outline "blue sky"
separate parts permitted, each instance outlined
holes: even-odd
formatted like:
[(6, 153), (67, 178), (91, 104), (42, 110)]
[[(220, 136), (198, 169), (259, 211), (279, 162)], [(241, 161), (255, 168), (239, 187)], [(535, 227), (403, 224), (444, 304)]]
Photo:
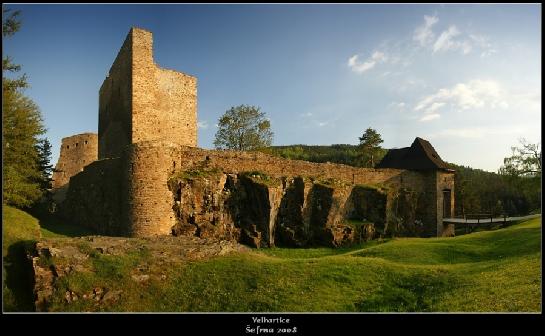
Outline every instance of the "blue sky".
[(26, 92), (40, 106), (53, 148), (53, 162), (57, 160), (62, 137), (84, 132), (98, 132), (98, 90), (131, 26), (138, 26), (154, 32), (154, 58), (159, 66), (191, 74), (198, 78), (199, 147), (211, 148), (218, 118), (231, 106), (248, 104), (260, 106), (271, 120), (275, 145), (356, 143), (366, 127), (375, 128), (383, 136), (385, 148), (407, 147), (418, 136), (430, 141), (444, 160), (495, 172), (521, 136), (534, 143), (540, 142), (541, 124), (541, 5), (317, 5), (8, 5), (8, 8), (21, 9), (23, 23), (21, 31), (4, 41), (4, 53), (12, 57), (28, 76), (31, 87)]

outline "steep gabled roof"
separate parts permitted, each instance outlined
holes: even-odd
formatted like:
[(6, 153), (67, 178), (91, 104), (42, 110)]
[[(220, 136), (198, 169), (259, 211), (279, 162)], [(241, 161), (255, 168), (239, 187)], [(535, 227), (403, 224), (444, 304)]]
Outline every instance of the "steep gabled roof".
[(417, 137), (409, 148), (391, 149), (376, 167), (377, 168), (392, 168), (414, 170), (430, 170), (443, 169), (450, 170), (446, 163), (442, 160), (431, 144), (427, 141), (421, 138)]

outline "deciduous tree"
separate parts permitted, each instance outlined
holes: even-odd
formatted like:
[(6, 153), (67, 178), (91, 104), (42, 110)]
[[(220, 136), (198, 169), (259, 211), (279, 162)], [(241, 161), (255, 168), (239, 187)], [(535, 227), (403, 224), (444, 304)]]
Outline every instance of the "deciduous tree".
[(265, 113), (261, 112), (259, 107), (245, 105), (241, 105), (236, 107), (232, 107), (223, 114), (218, 123), (219, 128), (215, 136), (214, 145), (217, 149), (227, 149), (244, 151), (267, 147), (272, 144), (273, 134), (271, 127), (270, 120), (266, 118)]

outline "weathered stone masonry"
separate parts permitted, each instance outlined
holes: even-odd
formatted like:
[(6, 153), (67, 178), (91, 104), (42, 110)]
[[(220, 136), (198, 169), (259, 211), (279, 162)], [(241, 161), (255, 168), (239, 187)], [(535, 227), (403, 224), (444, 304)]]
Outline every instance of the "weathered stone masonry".
[[(103, 234), (143, 237), (147, 236), (176, 234), (214, 235), (224, 239), (238, 239), (257, 246), (271, 246), (278, 243), (302, 247), (309, 239), (335, 245), (354, 240), (355, 231), (343, 223), (348, 218), (371, 220), (384, 232), (388, 230), (403, 235), (441, 235), (447, 232), (442, 226), (443, 206), (442, 191), (453, 186), (452, 175), (437, 171), (412, 171), (400, 169), (365, 169), (330, 163), (323, 164), (283, 159), (260, 153), (206, 150), (197, 148), (196, 78), (175, 71), (161, 69), (153, 62), (152, 33), (134, 27), (128, 35), (100, 90), (99, 107), (98, 160), (71, 178), (66, 201), (61, 206), (61, 213), (75, 223), (93, 228)], [(174, 178), (188, 171), (211, 171), (194, 179)], [(247, 172), (259, 172), (267, 175), (267, 183), (251, 176)], [(417, 218), (423, 222), (422, 228), (413, 229), (412, 223)], [(369, 233), (375, 229), (365, 226)]]
[(69, 181), (71, 177), (83, 171), (84, 167), (97, 160), (98, 136), (94, 133), (84, 133), (64, 138), (62, 138), (59, 158), (52, 175), (52, 187), (55, 191), (53, 199), (58, 203), (62, 202), (65, 199)]
[(144, 30), (133, 28), (128, 35), (120, 51), (100, 89), (99, 100), (99, 159), (107, 158), (120, 157), (124, 148), (128, 145), (142, 141), (160, 140), (167, 141), (180, 145), (197, 146), (197, 79), (192, 76), (170, 70), (160, 68), (154, 63), (152, 34)]
[(82, 171), (85, 166), (97, 160), (97, 134), (91, 133), (85, 133), (67, 137), (62, 139), (59, 159), (55, 167), (52, 177), (52, 188), (60, 188), (67, 184), (72, 176)]

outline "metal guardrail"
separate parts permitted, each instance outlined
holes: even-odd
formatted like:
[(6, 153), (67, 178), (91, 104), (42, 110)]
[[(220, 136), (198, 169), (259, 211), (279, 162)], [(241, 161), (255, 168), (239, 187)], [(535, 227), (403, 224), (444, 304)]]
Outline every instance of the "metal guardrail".
[(537, 215), (532, 215), (517, 217), (508, 217), (506, 216), (494, 218), (484, 218), (470, 219), (466, 217), (464, 218), (444, 218), (442, 223), (459, 224), (465, 224), (465, 230), (466, 234), (472, 232), (479, 226), (487, 224), (491, 224), (495, 223), (499, 224), (504, 227), (510, 222), (525, 220), (540, 217), (542, 214), (535, 214)]
[(503, 223), (512, 221), (516, 221), (529, 219), (536, 218), (541, 216), (541, 214), (532, 215), (517, 217), (511, 217), (503, 216), (505, 217), (487, 218), (479, 218), (475, 219), (465, 218), (443, 218), (443, 223), (465, 223), (469, 224), (494, 223)]

